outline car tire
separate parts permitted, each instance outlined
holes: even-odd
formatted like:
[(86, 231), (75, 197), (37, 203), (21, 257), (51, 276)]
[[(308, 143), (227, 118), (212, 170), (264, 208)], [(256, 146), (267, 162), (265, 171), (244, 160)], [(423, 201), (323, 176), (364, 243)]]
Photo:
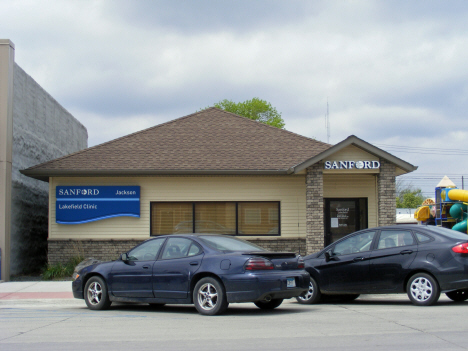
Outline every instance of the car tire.
[(223, 313), (227, 309), (228, 305), (225, 289), (221, 282), (215, 278), (210, 277), (206, 277), (199, 280), (196, 284), (193, 293), (193, 301), (196, 308), (199, 313), (203, 315), (218, 315)]
[(296, 297), (296, 300), (301, 304), (314, 304), (319, 302), (321, 298), (321, 293), (318, 285), (314, 278), (311, 276), (310, 278), (310, 282), (308, 291), (302, 296), (300, 296)]
[(89, 309), (94, 310), (104, 310), (109, 308), (112, 303), (109, 298), (107, 286), (103, 278), (96, 276), (92, 276), (87, 282), (85, 286), (84, 297), (86, 303)]
[(446, 293), (446, 296), (450, 299), (454, 301), (459, 302), (466, 301), (468, 298), (468, 290), (456, 290), (458, 291), (454, 291)]
[(440, 290), (439, 286), (437, 282), (431, 275), (424, 273), (417, 273), (410, 278), (407, 284), (407, 294), (409, 298), (412, 303), (418, 306), (427, 306), (435, 304), (438, 300), (440, 296)]
[(266, 310), (271, 310), (276, 308), (282, 304), (283, 300), (284, 299), (273, 299), (269, 301), (258, 301), (254, 302), (255, 305), (261, 309)]

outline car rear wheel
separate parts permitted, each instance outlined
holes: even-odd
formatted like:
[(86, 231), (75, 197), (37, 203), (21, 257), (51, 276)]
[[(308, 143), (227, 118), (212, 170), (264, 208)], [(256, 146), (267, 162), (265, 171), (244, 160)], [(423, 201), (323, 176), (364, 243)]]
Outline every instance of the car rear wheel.
[(112, 302), (109, 299), (107, 287), (105, 280), (98, 276), (92, 276), (87, 282), (85, 286), (84, 298), (87, 305), (89, 309), (96, 310), (103, 310), (108, 309)]
[(452, 300), (457, 302), (466, 301), (468, 298), (468, 290), (456, 290), (458, 291), (454, 291), (446, 293), (446, 296)]
[(409, 298), (412, 303), (418, 306), (427, 306), (435, 304), (438, 300), (440, 296), (440, 290), (437, 281), (431, 276), (427, 274), (423, 273), (417, 273), (410, 278), (407, 285), (407, 293)]
[(310, 282), (308, 290), (305, 294), (300, 296), (296, 297), (296, 300), (301, 304), (312, 304), (317, 303), (320, 301), (321, 297), (321, 293), (319, 289), (318, 285), (314, 278), (310, 277)]
[(282, 304), (283, 300), (284, 299), (273, 299), (269, 301), (258, 301), (254, 302), (255, 305), (261, 309), (267, 310), (271, 310), (276, 308)]
[(198, 312), (203, 315), (215, 315), (222, 314), (227, 309), (228, 305), (224, 287), (217, 279), (210, 277), (206, 277), (199, 280), (195, 286), (193, 294), (193, 298), (194, 304)]

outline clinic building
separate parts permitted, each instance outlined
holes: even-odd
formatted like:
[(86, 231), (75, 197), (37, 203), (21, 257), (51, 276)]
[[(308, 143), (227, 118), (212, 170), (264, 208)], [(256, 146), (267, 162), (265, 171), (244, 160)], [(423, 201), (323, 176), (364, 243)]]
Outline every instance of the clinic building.
[(138, 132), (23, 170), (24, 175), (49, 183), (49, 222), (48, 255), (50, 263), (64, 262), (71, 257), (79, 255), (101, 259), (114, 259), (141, 241), (157, 235), (200, 232), (232, 235), (248, 240), (274, 251), (293, 251), (304, 255), (321, 249), (326, 245), (354, 231), (372, 227), (395, 224), (395, 180), (397, 176), (414, 171), (416, 167), (354, 136), (349, 137), (335, 145), (325, 143), (248, 119), (216, 108), (211, 108)]

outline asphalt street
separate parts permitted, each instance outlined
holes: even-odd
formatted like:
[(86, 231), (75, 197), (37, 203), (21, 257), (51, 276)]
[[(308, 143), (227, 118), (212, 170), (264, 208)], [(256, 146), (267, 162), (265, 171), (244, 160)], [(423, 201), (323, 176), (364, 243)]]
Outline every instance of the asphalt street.
[(260, 310), (252, 304), (231, 304), (225, 315), (212, 317), (199, 315), (192, 305), (169, 305), (156, 309), (143, 304), (127, 305), (114, 303), (109, 311), (89, 311), (83, 300), (78, 300), (62, 295), (56, 298), (52, 294), (71, 292), (71, 282), (50, 283), (47, 287), (44, 282), (21, 286), (16, 283), (0, 283), (0, 350), (204, 350), (376, 350), (468, 350), (466, 319), (468, 303), (454, 303), (443, 295), (435, 307), (414, 307), (405, 295), (365, 295), (350, 303), (332, 303), (307, 306), (300, 305), (293, 300), (287, 300), (276, 310), (267, 312)]

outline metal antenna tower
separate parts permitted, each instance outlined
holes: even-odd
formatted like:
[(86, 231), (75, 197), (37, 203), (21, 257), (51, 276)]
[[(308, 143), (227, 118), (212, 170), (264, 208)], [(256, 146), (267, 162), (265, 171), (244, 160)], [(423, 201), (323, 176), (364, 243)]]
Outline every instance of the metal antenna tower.
[(329, 111), (328, 96), (327, 98), (327, 111), (325, 117), (325, 125), (327, 132), (327, 143), (331, 142), (330, 141), (330, 128), (329, 115)]

